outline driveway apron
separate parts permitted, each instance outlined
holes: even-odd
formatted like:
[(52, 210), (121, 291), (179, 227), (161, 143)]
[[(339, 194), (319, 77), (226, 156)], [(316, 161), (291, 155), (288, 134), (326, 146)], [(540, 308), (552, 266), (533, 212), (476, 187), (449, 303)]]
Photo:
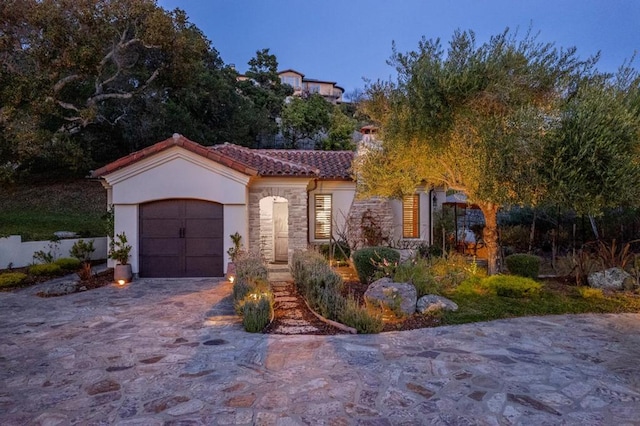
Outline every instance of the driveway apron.
[(0, 425), (128, 424), (133, 425), (286, 425), (309, 424), (344, 425), (405, 425), (416, 424), (471, 425), (558, 425), (640, 425), (640, 314), (531, 317), (374, 335), (288, 336), (245, 333), (232, 307), (230, 284), (216, 279), (141, 279), (123, 287), (111, 286), (61, 297), (43, 299), (36, 296), (37, 287), (0, 295)]

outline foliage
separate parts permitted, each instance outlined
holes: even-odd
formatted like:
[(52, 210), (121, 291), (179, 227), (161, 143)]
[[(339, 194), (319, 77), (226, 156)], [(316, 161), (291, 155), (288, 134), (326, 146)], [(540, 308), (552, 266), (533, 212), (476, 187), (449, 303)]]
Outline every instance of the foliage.
[(360, 332), (376, 332), (375, 330), (381, 329), (379, 314), (375, 310), (359, 308), (357, 302), (344, 297), (341, 294), (343, 283), (342, 278), (334, 272), (319, 253), (307, 251), (296, 251), (292, 257), (291, 272), (296, 286), (299, 292), (306, 300), (312, 309), (324, 317), (336, 321), (340, 321), (347, 325), (355, 328)]
[(242, 237), (238, 232), (234, 232), (236, 233), (230, 235), (233, 245), (233, 247), (230, 247), (227, 252), (232, 262), (235, 262), (236, 259), (240, 253), (242, 245), (241, 241)]
[(110, 246), (108, 256), (122, 265), (127, 265), (132, 247), (128, 242), (125, 232), (119, 233), (121, 234), (116, 234), (114, 238), (110, 240)]
[(413, 261), (405, 262), (399, 265), (396, 269), (393, 278), (395, 282), (409, 282), (415, 286), (418, 298), (428, 294), (440, 295), (442, 291), (442, 287), (440, 283), (433, 274), (429, 260), (424, 258), (420, 258)]
[(614, 238), (609, 244), (601, 240), (597, 242), (596, 254), (599, 260), (602, 269), (607, 269), (617, 267), (624, 269), (629, 264), (634, 261), (634, 254), (631, 250), (631, 244), (638, 241), (631, 241), (623, 245), (619, 245)]
[(365, 246), (380, 246), (388, 242), (389, 242), (390, 236), (388, 230), (385, 230), (380, 223), (380, 218), (369, 209), (367, 209), (361, 218), (361, 222), (360, 226)]
[(481, 277), (485, 275), (484, 271), (477, 268), (477, 264), (474, 259), (473, 263), (469, 264), (466, 257), (456, 253), (450, 253), (444, 258), (433, 258), (431, 261), (431, 273), (442, 288), (454, 288), (468, 278), (476, 276)]
[(89, 263), (92, 255), (95, 251), (94, 240), (85, 241), (81, 239), (74, 243), (70, 251), (71, 256), (84, 263)]
[(528, 251), (530, 235), (530, 228), (522, 225), (512, 225), (501, 227), (500, 232), (501, 245), (508, 248), (513, 251), (518, 252)]
[(345, 324), (347, 324), (356, 329), (359, 334), (374, 334), (379, 333), (383, 330), (384, 324), (381, 311), (371, 306), (362, 306), (352, 297), (347, 297), (344, 307), (340, 315), (340, 321)]
[(580, 297), (590, 299), (588, 298), (597, 299), (603, 299), (604, 295), (602, 289), (598, 288), (594, 288), (586, 286), (580, 286), (575, 288), (576, 292)]
[(81, 263), (79, 259), (75, 258), (58, 258), (54, 263), (60, 266), (63, 270), (68, 271), (74, 271), (80, 268)]
[(331, 117), (332, 105), (319, 94), (311, 94), (310, 96), (304, 97), (292, 97), (288, 99), (282, 110), (281, 119), (281, 128), (283, 135), (287, 141), (289, 147), (296, 148), (300, 140), (307, 139), (318, 140), (323, 132), (324, 133), (328, 130), (331, 124)]
[(549, 129), (560, 115), (560, 94), (572, 93), (580, 76), (589, 72), (595, 60), (578, 61), (574, 49), (560, 50), (552, 44), (539, 43), (529, 32), (521, 39), (506, 30), (481, 45), (476, 44), (474, 32), (455, 32), (445, 52), (439, 40), (421, 40), (417, 50), (403, 54), (394, 50), (390, 61), (399, 73), (396, 82), (377, 82), (368, 87), (368, 99), (363, 105), (365, 112), (382, 126), (384, 143), (381, 150), (372, 152), (356, 161), (355, 168), (359, 176), (359, 190), (366, 195), (397, 196), (414, 192), (416, 186), (422, 182), (465, 192), (469, 200), (479, 206), (485, 218), (484, 240), (488, 250), (490, 274), (497, 272), (497, 212), (504, 204), (535, 204), (541, 200), (545, 187), (538, 176), (538, 167)]
[(33, 253), (33, 258), (34, 262), (40, 262), (44, 264), (48, 263), (52, 263), (54, 260), (54, 255), (51, 250), (46, 252), (42, 250), (38, 250)]
[(495, 293), (497, 296), (514, 298), (537, 297), (540, 293), (543, 285), (529, 278), (507, 275), (494, 275), (483, 279), (480, 281), (480, 285)]
[(261, 279), (266, 281), (268, 278), (268, 271), (258, 253), (252, 252), (241, 251), (237, 254), (235, 263), (236, 271), (236, 279), (240, 280), (243, 279)]
[(583, 248), (572, 254), (559, 258), (556, 263), (556, 271), (561, 276), (573, 277), (576, 285), (581, 286), (587, 285), (587, 279), (588, 275), (597, 270), (598, 266), (596, 261), (588, 249)]
[(243, 305), (242, 317), (243, 315), (243, 325), (246, 331), (251, 333), (260, 332), (269, 324), (273, 311), (273, 296), (270, 294), (263, 293), (253, 298), (248, 298)]
[(27, 277), (27, 275), (23, 273), (17, 272), (10, 272), (8, 273), (4, 273), (0, 274), (0, 288), (8, 287), (12, 287), (20, 285)]
[(93, 275), (93, 270), (90, 262), (86, 261), (87, 262), (82, 262), (81, 266), (77, 273), (78, 276), (81, 281), (87, 281), (91, 279)]
[(400, 259), (400, 255), (398, 251), (387, 247), (368, 247), (355, 251), (352, 255), (354, 263), (360, 282), (364, 284), (367, 284), (371, 282), (376, 272), (381, 270), (379, 266), (375, 265), (396, 264)]
[(271, 289), (268, 281), (258, 278), (242, 278), (244, 279), (239, 279), (234, 283), (233, 288), (234, 309), (238, 314), (242, 314), (244, 305), (246, 301), (251, 299), (256, 300), (257, 296), (258, 295), (271, 293)]
[(60, 275), (63, 271), (60, 265), (53, 263), (46, 263), (40, 264), (33, 265), (29, 267), (28, 271), (30, 275), (41, 276), (55, 276)]
[(319, 251), (323, 256), (327, 260), (331, 259), (335, 261), (342, 262), (348, 261), (351, 254), (351, 250), (348, 242), (343, 240), (339, 240), (334, 243), (330, 244), (321, 244), (319, 247)]
[(538, 278), (541, 262), (539, 257), (537, 256), (526, 254), (514, 254), (506, 257), (505, 262), (508, 269), (511, 274), (523, 277), (527, 277), (535, 280)]
[(354, 150), (353, 133), (355, 129), (355, 120), (354, 120), (341, 111), (340, 106), (334, 106), (331, 116), (327, 137), (322, 142), (320, 147), (324, 150)]

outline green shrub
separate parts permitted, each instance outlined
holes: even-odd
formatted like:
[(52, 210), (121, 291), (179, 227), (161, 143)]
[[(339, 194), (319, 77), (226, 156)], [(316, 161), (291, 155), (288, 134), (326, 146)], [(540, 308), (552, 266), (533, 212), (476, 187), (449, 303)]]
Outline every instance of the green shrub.
[(62, 268), (58, 264), (52, 263), (46, 263), (44, 264), (39, 264), (33, 265), (29, 267), (29, 274), (37, 276), (54, 276), (62, 274)]
[(94, 240), (85, 241), (81, 239), (75, 242), (70, 250), (70, 255), (82, 262), (86, 263), (90, 262), (92, 254), (95, 253)]
[(456, 287), (469, 278), (475, 276), (482, 277), (486, 276), (486, 271), (477, 267), (475, 258), (473, 263), (469, 263), (466, 257), (455, 253), (451, 253), (445, 258), (433, 258), (431, 261), (431, 273), (443, 289), (447, 288), (451, 289)]
[(589, 299), (589, 298), (594, 299), (600, 299), (604, 298), (604, 295), (602, 289), (583, 286), (580, 286), (575, 288), (578, 295), (582, 298)]
[(60, 266), (63, 270), (68, 271), (75, 271), (79, 269), (81, 264), (80, 260), (76, 258), (59, 258), (61, 259), (57, 259), (54, 263)]
[(538, 296), (541, 292), (543, 285), (529, 278), (510, 275), (495, 275), (483, 279), (480, 284), (497, 295), (503, 297), (517, 298), (532, 297)]
[(5, 287), (11, 287), (16, 286), (20, 284), (27, 278), (26, 274), (18, 272), (12, 272), (0, 274), (0, 288)]
[(267, 280), (268, 278), (268, 272), (258, 253), (239, 251), (236, 255), (236, 259), (234, 263), (236, 268), (236, 279), (240, 279), (245, 278), (250, 279), (257, 278)]
[(343, 262), (348, 260), (351, 254), (351, 250), (347, 242), (342, 240), (334, 243), (330, 246), (329, 244), (323, 244), (319, 246), (318, 251), (322, 254), (324, 258), (328, 260), (331, 254), (332, 260)]
[(397, 267), (393, 278), (395, 282), (408, 282), (413, 284), (416, 289), (418, 298), (428, 294), (441, 294), (442, 287), (431, 273), (430, 265), (428, 259), (420, 258), (416, 260), (403, 263)]
[(360, 282), (364, 284), (370, 283), (373, 279), (377, 271), (381, 270), (380, 265), (390, 265), (397, 264), (400, 259), (400, 253), (393, 249), (386, 247), (370, 247), (355, 251), (352, 256), (354, 263)]
[(508, 269), (511, 274), (534, 279), (538, 278), (540, 266), (540, 258), (536, 256), (522, 253), (509, 255), (505, 258), (505, 262)]
[(243, 305), (247, 298), (251, 294), (257, 294), (270, 293), (271, 289), (269, 283), (265, 279), (259, 278), (250, 278), (248, 279), (243, 277), (236, 281), (233, 286), (233, 291), (234, 307), (237, 313), (241, 315), (243, 311)]
[(361, 334), (372, 334), (382, 332), (384, 325), (381, 311), (372, 307), (361, 306), (358, 301), (351, 297), (345, 299), (344, 307), (339, 318), (341, 322), (354, 328)]
[(342, 278), (332, 270), (324, 259), (319, 253), (296, 251), (292, 258), (291, 270), (297, 289), (312, 309), (324, 317), (352, 327), (363, 333), (372, 333), (382, 331), (382, 318), (371, 312), (365, 308), (358, 305), (357, 301), (343, 297), (341, 293), (343, 285)]
[(253, 295), (255, 298), (250, 295), (244, 300), (242, 313), (243, 315), (243, 326), (247, 332), (260, 332), (269, 324), (273, 309), (273, 296), (269, 293), (263, 293), (259, 295)]

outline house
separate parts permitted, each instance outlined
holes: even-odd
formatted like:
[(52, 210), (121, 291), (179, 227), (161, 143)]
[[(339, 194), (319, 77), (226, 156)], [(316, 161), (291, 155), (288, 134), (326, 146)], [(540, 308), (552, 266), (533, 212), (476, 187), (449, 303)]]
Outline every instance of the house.
[(312, 94), (316, 93), (321, 95), (326, 100), (334, 104), (342, 103), (342, 95), (344, 94), (344, 90), (342, 87), (338, 86), (336, 82), (305, 78), (305, 75), (293, 69), (286, 69), (278, 73), (281, 83), (290, 85), (294, 90), (294, 96), (302, 96), (306, 94)]
[(371, 227), (397, 241), (432, 243), (431, 227), (433, 202), (445, 195), (423, 188), (402, 200), (370, 199), (361, 201), (355, 197), (356, 185), (351, 176), (351, 165), (356, 153), (351, 151), (334, 151), (249, 149), (229, 143), (206, 147), (177, 134), (168, 139), (119, 159), (93, 172), (92, 177), (100, 179), (107, 191), (107, 203), (113, 207), (116, 233), (125, 232), (132, 247), (130, 262), (134, 273), (146, 277), (223, 276), (229, 259), (226, 251), (232, 246), (230, 234), (240, 233), (244, 247), (257, 250), (270, 262), (288, 262), (294, 250), (329, 242), (331, 238), (347, 238), (352, 246), (363, 246), (369, 236), (366, 227)]

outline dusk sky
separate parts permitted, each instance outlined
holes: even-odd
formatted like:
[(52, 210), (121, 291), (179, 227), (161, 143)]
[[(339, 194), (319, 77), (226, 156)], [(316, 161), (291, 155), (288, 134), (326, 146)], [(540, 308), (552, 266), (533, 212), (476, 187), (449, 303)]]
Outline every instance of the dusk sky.
[[(524, 34), (531, 24), (540, 35), (539, 41), (553, 42), (560, 47), (576, 46), (580, 57), (585, 58), (600, 51), (602, 56), (597, 68), (603, 71), (614, 71), (636, 51), (640, 51), (640, 0), (460, 0), (454, 1), (408, 0), (159, 0), (159, 5), (170, 10), (177, 7), (186, 11), (191, 21), (205, 33), (226, 63), (235, 65), (239, 72), (246, 72), (248, 60), (260, 49), (269, 48), (277, 57), (280, 69), (294, 68), (309, 78), (335, 81), (348, 92), (365, 86), (363, 79), (388, 79), (395, 72), (385, 61), (390, 57), (393, 40), (401, 52), (415, 49), (421, 37), (440, 38), (446, 44), (456, 29), (475, 30), (478, 42), (484, 42), (492, 35), (500, 33), (507, 27)], [(638, 69), (639, 58), (633, 64)]]

